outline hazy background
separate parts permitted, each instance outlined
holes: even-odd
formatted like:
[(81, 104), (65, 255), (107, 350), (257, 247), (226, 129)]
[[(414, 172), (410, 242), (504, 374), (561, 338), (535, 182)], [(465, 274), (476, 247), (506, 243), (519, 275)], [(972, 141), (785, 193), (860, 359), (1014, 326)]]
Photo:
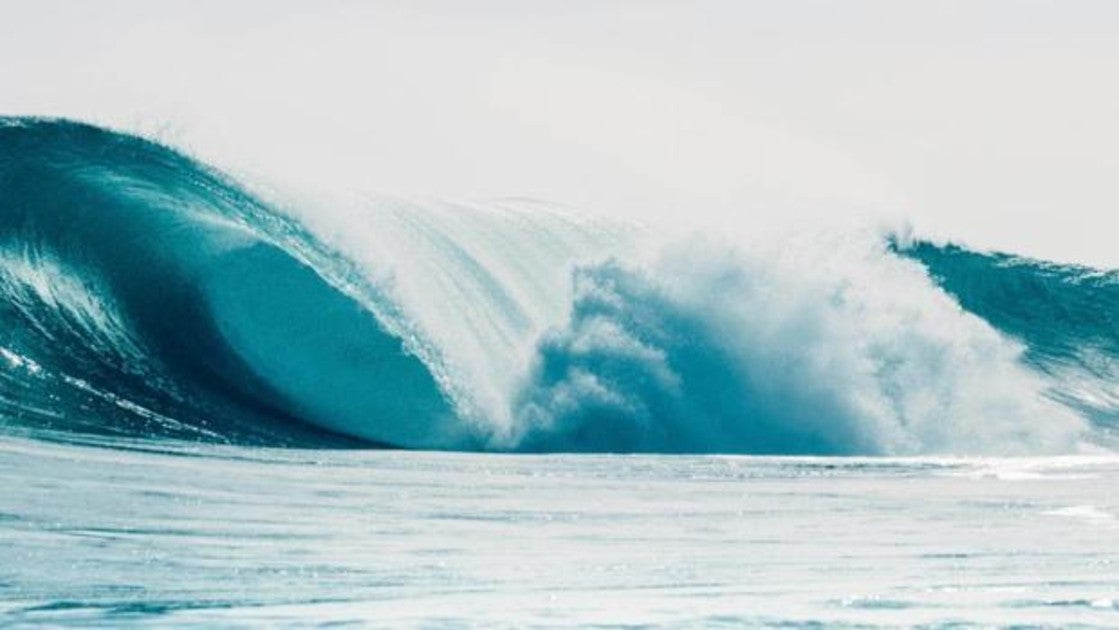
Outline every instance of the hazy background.
[(270, 1), (200, 1), (0, 2), (0, 113), (71, 116), (160, 137), (224, 167), (301, 185), (475, 199), (493, 196), (531, 196), (615, 214), (671, 221), (743, 225), (906, 216), (921, 233), (1061, 260), (1119, 266), (1115, 237), (1119, 220), (1119, 2), (653, 2), (416, 2)]

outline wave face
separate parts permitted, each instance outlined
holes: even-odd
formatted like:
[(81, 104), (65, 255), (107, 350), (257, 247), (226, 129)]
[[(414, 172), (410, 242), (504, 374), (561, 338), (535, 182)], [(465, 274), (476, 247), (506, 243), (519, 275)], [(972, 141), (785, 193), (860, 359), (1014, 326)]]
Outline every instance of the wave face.
[(1026, 347), (1025, 362), (1044, 375), (1049, 384), (1048, 395), (1076, 409), (1098, 425), (1114, 428), (1119, 425), (1119, 272), (1098, 270), (1076, 265), (1062, 265), (1001, 253), (977, 253), (955, 245), (939, 246), (924, 242), (901, 244), (893, 242), (894, 251), (925, 264), (937, 283), (958, 301), (963, 308), (979, 316), (1007, 335), (1021, 341)]
[(223, 174), (152, 142), (73, 122), (0, 118), (0, 425), (45, 437), (94, 435), (296, 446), (381, 446), (467, 450), (870, 454), (1067, 452), (1105, 441), (1119, 411), (1116, 381), (1115, 276), (918, 242), (901, 245), (873, 233), (805, 235), (778, 244), (677, 237), (586, 218), (535, 202), (508, 200), (479, 205), (368, 199), (302, 207), (303, 220), (253, 195)]
[(256, 201), (222, 175), (150, 142), (68, 122), (6, 119), (0, 126), (0, 286), (5, 298), (0, 342), (6, 362), (2, 407), (6, 420), (39, 428), (129, 435), (186, 437), (272, 444), (343, 444), (360, 440), (414, 447), (440, 446), (453, 441), (453, 409), (427, 366), (378, 311), (377, 292), (295, 224)]

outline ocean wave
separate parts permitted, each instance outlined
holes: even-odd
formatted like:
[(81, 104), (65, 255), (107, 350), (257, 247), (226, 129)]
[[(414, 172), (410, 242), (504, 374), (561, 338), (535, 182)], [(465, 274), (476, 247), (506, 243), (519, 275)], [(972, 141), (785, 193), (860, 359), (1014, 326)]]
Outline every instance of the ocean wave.
[(364, 198), (359, 215), (335, 224), (270, 203), (216, 170), (148, 140), (68, 121), (0, 118), (0, 425), (20, 430), (294, 446), (379, 446), (468, 450), (868, 454), (1069, 452), (1101, 440), (1117, 417), (1115, 275), (894, 238), (863, 229), (841, 234), (811, 233), (779, 243), (741, 243), (713, 236), (679, 238), (592, 219), (523, 199), (471, 205)]

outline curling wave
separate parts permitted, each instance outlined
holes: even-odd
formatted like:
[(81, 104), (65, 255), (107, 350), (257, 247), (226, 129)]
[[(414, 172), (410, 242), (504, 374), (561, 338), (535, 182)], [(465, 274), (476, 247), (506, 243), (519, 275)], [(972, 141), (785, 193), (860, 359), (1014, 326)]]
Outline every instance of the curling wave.
[(283, 219), (219, 174), (153, 143), (72, 122), (6, 119), (0, 127), (0, 284), (5, 295), (1, 344), (8, 363), (2, 401), (5, 419), (45, 428), (142, 435), (162, 435), (285, 444), (351, 442), (352, 438), (411, 447), (436, 447), (449, 438), (442, 431), (454, 431), (453, 409), (417, 348), (410, 348), (388, 314), (379, 313), (377, 292), (290, 220)]
[(0, 424), (13, 431), (226, 441), (245, 444), (519, 450), (868, 454), (1068, 452), (1104, 440), (1116, 417), (1116, 276), (862, 233), (805, 237), (775, 246), (665, 237), (645, 230), (581, 218), (534, 202), (507, 200), (483, 206), (379, 199), (354, 202), (360, 210), (333, 224), (318, 211), (296, 220), (216, 171), (153, 142), (69, 121), (0, 118)]

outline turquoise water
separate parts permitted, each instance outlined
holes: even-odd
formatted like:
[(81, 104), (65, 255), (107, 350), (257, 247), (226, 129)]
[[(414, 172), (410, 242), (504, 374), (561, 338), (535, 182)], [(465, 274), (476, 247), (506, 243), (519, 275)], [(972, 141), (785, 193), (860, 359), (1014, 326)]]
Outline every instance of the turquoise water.
[(1119, 624), (1119, 507), (1113, 491), (1119, 474), (1119, 274), (975, 250), (873, 229), (805, 230), (786, 239), (668, 234), (529, 200), (456, 203), (379, 197), (294, 203), (257, 191), (176, 151), (143, 139), (68, 121), (0, 117), (0, 485), (0, 624), (365, 625), (854, 625)]

